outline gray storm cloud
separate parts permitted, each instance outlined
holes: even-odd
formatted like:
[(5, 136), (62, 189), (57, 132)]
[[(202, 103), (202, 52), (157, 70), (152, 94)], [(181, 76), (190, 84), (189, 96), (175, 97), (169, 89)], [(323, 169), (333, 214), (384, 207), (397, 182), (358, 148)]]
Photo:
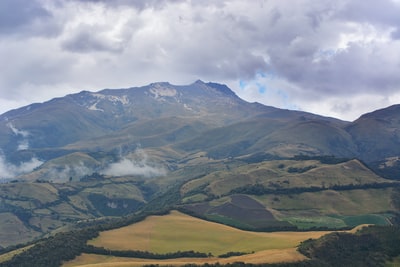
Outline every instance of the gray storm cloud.
[[(400, 79), (399, 73), (400, 58), (395, 56), (400, 53), (400, 4), (398, 0), (367, 1), (353, 0), (246, 1), (240, 0), (212, 1), (158, 0), (147, 1), (127, 0), (106, 1), (96, 0), (91, 1), (3, 0), (0, 5), (0, 56), (7, 65), (0, 79), (0, 112), (23, 105), (82, 90), (98, 90), (102, 88), (123, 88), (142, 85), (157, 81), (168, 81), (174, 84), (188, 84), (198, 79), (226, 83), (242, 98), (284, 108), (294, 108), (353, 120), (362, 113), (400, 102)], [(336, 107), (344, 105), (348, 107), (345, 112)]]

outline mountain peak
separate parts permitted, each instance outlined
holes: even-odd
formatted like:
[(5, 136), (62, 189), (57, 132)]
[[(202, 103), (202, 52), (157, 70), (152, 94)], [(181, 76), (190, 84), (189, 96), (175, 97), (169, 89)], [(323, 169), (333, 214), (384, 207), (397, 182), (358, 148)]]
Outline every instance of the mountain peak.
[(208, 82), (210, 83), (206, 83), (207, 86), (211, 87), (224, 94), (230, 96), (237, 97), (237, 96), (227, 85), (223, 84)]
[(168, 82), (157, 82), (149, 84), (150, 87), (154, 87), (165, 86), (170, 86), (172, 85)]
[(219, 92), (229, 96), (237, 97), (237, 96), (227, 85), (223, 84), (210, 82), (206, 83), (203, 81), (199, 79), (192, 84), (194, 85), (198, 85), (210, 87), (217, 90)]
[(195, 81), (194, 84), (206, 84), (200, 79), (199, 79)]

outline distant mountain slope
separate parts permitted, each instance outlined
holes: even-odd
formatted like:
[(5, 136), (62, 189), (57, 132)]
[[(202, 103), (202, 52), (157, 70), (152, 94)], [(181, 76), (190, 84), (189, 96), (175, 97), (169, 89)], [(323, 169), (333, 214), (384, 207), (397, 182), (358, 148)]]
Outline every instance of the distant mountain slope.
[[(275, 229), (324, 227), (338, 228), (373, 222), (385, 224), (398, 209), (398, 184), (400, 169), (400, 105), (393, 106), (364, 115), (352, 123), (299, 111), (284, 110), (242, 100), (225, 85), (198, 81), (190, 85), (178, 86), (167, 83), (157, 83), (135, 88), (82, 92), (51, 100), (41, 104), (34, 104), (0, 115), (0, 181), (0, 207), (2, 247), (33, 239), (63, 227), (73, 227), (75, 223), (94, 223), (101, 217), (126, 215), (143, 209), (147, 212), (172, 207), (179, 207), (200, 216), (226, 223), (236, 224), (249, 229)], [(21, 234), (9, 236), (10, 229)], [(256, 216), (263, 216), (263, 220), (258, 221)]]
[[(256, 103), (249, 103), (241, 99), (225, 85), (198, 81), (189, 85), (179, 86), (166, 83), (154, 83), (146, 86), (126, 89), (106, 89), (95, 93), (86, 91), (51, 100), (41, 104), (34, 104), (15, 110), (10, 111), (0, 116), (0, 148), (5, 161), (18, 167), (34, 158), (44, 162), (76, 152), (85, 153), (98, 153), (94, 160), (103, 162), (133, 153), (136, 148), (155, 149), (159, 151), (157, 160), (166, 165), (171, 165), (171, 157), (178, 161), (194, 153), (203, 153), (210, 158), (220, 159), (262, 153), (280, 157), (291, 157), (295, 155), (333, 155), (339, 157), (358, 158), (370, 163), (400, 156), (400, 106), (394, 106), (364, 115), (357, 120), (351, 123), (304, 112), (279, 109)], [(66, 165), (58, 160), (61, 165), (73, 170), (73, 166)], [(37, 179), (49, 177), (48, 173)]]
[(300, 154), (313, 155), (334, 155), (340, 157), (347, 157), (351, 158), (356, 156), (357, 151), (350, 135), (341, 126), (346, 124), (334, 123), (322, 117), (309, 119), (299, 115), (295, 117), (295, 111), (292, 118), (258, 118), (244, 121), (234, 124), (210, 130), (201, 135), (177, 145), (179, 148), (190, 151), (193, 150), (202, 150), (206, 151), (208, 155), (214, 158), (221, 158), (232, 157), (261, 152), (269, 153), (278, 156), (285, 157), (289, 157)]
[(398, 156), (400, 151), (400, 105), (395, 105), (384, 109), (382, 109), (363, 115), (358, 119), (346, 127), (346, 129), (351, 135), (356, 146), (359, 157), (368, 161), (376, 161), (387, 157)]
[[(332, 122), (341, 125), (346, 123), (340, 121), (302, 112), (277, 109), (256, 103), (249, 103), (239, 98), (225, 85), (198, 81), (190, 85), (182, 86), (172, 85), (168, 83), (155, 83), (142, 87), (123, 89), (107, 89), (94, 93), (85, 91), (59, 98), (40, 104), (34, 104), (15, 110), (10, 111), (0, 116), (0, 148), (4, 157), (14, 165), (18, 165), (35, 157), (45, 161), (74, 152), (97, 151), (115, 152), (123, 148), (127, 153), (138, 147), (159, 147), (184, 142), (197, 137), (201, 139), (210, 134), (213, 129), (232, 125), (242, 122), (249, 124), (259, 121), (266, 126), (276, 121), (281, 125), (300, 119), (315, 119)], [(237, 141), (224, 138), (223, 142), (218, 145), (229, 146)], [(239, 140), (237, 142), (250, 144), (255, 139)], [(253, 151), (244, 150), (233, 154), (249, 153)], [(260, 126), (260, 132), (255, 134), (263, 134), (264, 126)], [(238, 131), (232, 127), (229, 131)]]
[[(147, 126), (152, 126), (149, 122), (154, 119), (159, 120), (154, 122), (153, 126), (157, 124), (163, 119), (177, 117), (200, 121), (207, 128), (220, 126), (272, 111), (277, 109), (257, 104), (250, 104), (240, 99), (226, 86), (198, 81), (190, 86), (174, 86), (167, 83), (155, 83), (145, 87), (114, 90), (104, 90), (94, 93), (84, 91), (80, 93), (56, 99), (40, 104), (33, 104), (29, 106), (8, 112), (0, 116), (0, 147), (5, 154), (12, 153), (16, 151), (30, 149), (39, 149), (53, 147), (61, 147), (72, 143), (112, 134), (130, 127), (132, 129), (144, 126), (147, 120)], [(147, 127), (146, 130), (155, 130)], [(191, 124), (187, 119), (186, 124)]]

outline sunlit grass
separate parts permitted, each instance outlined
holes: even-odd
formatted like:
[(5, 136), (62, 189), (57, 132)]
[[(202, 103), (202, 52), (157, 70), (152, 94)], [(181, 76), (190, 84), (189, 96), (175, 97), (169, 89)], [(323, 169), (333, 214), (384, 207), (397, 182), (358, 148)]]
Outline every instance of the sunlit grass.
[(266, 250), (251, 254), (240, 256), (223, 259), (214, 257), (206, 258), (185, 258), (161, 260), (130, 258), (115, 257), (91, 254), (83, 254), (71, 261), (64, 264), (63, 267), (114, 267), (128, 267), (148, 265), (156, 265), (177, 266), (189, 264), (197, 264), (201, 265), (207, 263), (211, 264), (219, 262), (219, 263), (224, 264), (238, 262), (243, 262), (257, 264), (265, 263), (294, 262), (306, 259), (303, 255), (297, 252), (295, 248), (290, 248), (288, 249)]
[(148, 251), (156, 253), (163, 253), (192, 250), (206, 253), (210, 253), (216, 256), (230, 251), (241, 252), (256, 252), (265, 250), (294, 248), (302, 241), (309, 238), (317, 238), (328, 232), (280, 232), (266, 233), (243, 231), (238, 229), (188, 216), (173, 210), (170, 215), (162, 216), (151, 216), (141, 222), (117, 229), (100, 233), (99, 237), (89, 242), (90, 244), (101, 247), (114, 250), (137, 250)]

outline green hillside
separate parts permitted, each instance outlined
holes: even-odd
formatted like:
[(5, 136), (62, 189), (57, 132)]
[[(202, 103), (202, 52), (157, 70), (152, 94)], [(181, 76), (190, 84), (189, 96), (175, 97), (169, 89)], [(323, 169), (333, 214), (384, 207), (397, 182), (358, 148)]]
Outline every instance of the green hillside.
[[(366, 114), (352, 123), (298, 111), (284, 110), (242, 100), (225, 85), (198, 81), (192, 84), (180, 86), (164, 83), (156, 83), (141, 87), (93, 92), (85, 91), (7, 112), (0, 117), (0, 252), (7, 252), (13, 246), (32, 245), (28, 259), (36, 253), (44, 253), (37, 244), (46, 244), (46, 253), (51, 254), (51, 246), (56, 246), (58, 254), (68, 243), (72, 257), (92, 249), (86, 245), (87, 238), (93, 238), (101, 231), (125, 226), (149, 215), (164, 214), (174, 209), (199, 218), (251, 231), (297, 231), (349, 229), (360, 224), (372, 224), (385, 226), (397, 223), (400, 210), (400, 111), (398, 105)], [(64, 257), (54, 253), (57, 263)], [(62, 239), (77, 237), (67, 242)]]
[(392, 202), (398, 197), (395, 190), (400, 184), (379, 177), (357, 160), (351, 160), (336, 164), (324, 164), (316, 160), (276, 160), (265, 162), (243, 165), (233, 169), (214, 172), (186, 183), (181, 187), (180, 192), (183, 198), (183, 209), (198, 216), (248, 229), (287, 229), (338, 228), (346, 228), (366, 223), (383, 224), (388, 224), (392, 215), (399, 210)]
[(59, 184), (42, 182), (38, 183), (12, 183), (0, 185), (0, 217), (2, 221), (0, 225), (0, 246), (5, 247), (22, 243), (41, 237), (60, 228), (71, 227), (77, 223), (105, 216), (119, 216), (131, 213), (137, 210), (145, 204), (153, 189), (140, 179), (129, 177), (113, 178), (88, 177), (86, 182)]
[[(62, 183), (51, 183), (34, 179), (36, 171), (31, 174), (31, 182), (0, 184), (0, 211), (5, 221), (0, 230), (2, 247), (16, 244), (22, 240), (28, 241), (53, 231), (61, 227), (72, 227), (76, 222), (111, 216), (122, 216), (146, 208), (146, 210), (175, 207), (200, 217), (250, 230), (307, 229), (322, 227), (328, 229), (351, 227), (365, 223), (387, 224), (398, 208), (394, 203), (396, 198), (398, 183), (379, 177), (358, 160), (348, 160), (333, 164), (326, 161), (336, 162), (335, 158), (303, 159), (270, 160), (253, 163), (248, 161), (257, 161), (260, 157), (246, 157), (228, 160), (213, 160), (199, 153), (186, 156), (183, 160), (177, 161), (178, 154), (174, 154), (169, 150), (162, 151), (149, 149), (146, 153), (154, 158), (172, 155), (170, 168), (176, 168), (159, 177), (148, 178), (138, 175), (131, 176), (111, 177), (96, 173), (82, 176), (77, 180), (66, 180)], [(77, 158), (81, 162), (99, 162), (86, 154), (76, 154), (57, 159), (65, 163), (73, 163)], [(55, 164), (52, 160), (38, 171), (42, 173)], [(15, 227), (19, 235), (10, 235), (10, 227)]]

